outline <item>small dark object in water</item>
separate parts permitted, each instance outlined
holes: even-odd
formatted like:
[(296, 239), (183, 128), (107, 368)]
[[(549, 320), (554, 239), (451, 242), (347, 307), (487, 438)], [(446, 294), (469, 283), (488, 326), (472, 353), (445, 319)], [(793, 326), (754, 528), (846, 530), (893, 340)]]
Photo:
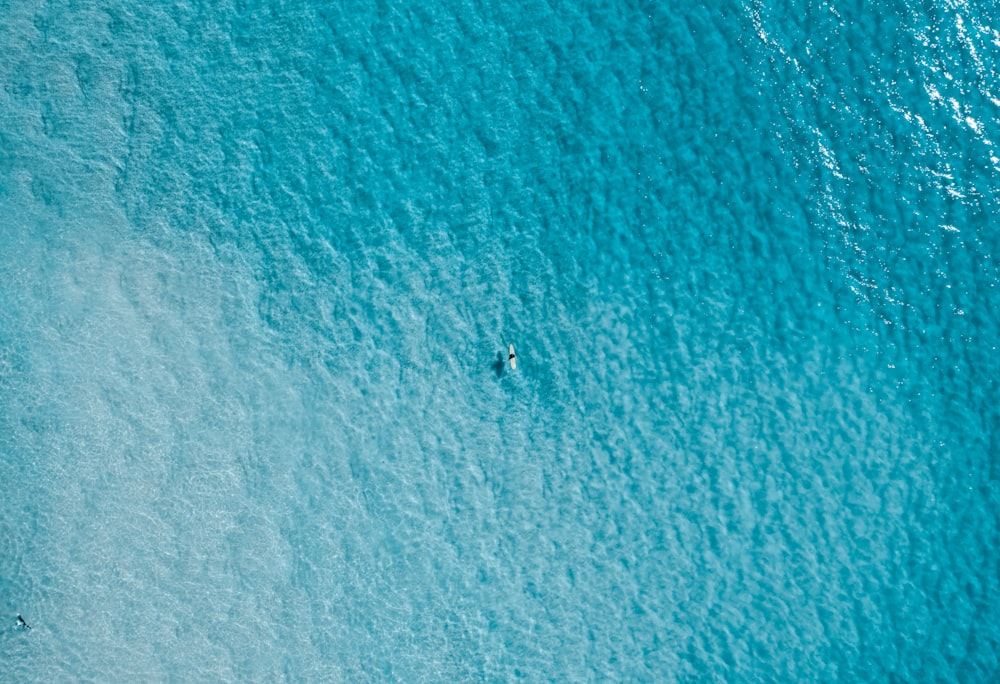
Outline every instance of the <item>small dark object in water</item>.
[(501, 351), (498, 355), (497, 360), (492, 366), (498, 378), (502, 376), (506, 362), (504, 356)]
[(18, 612), (17, 617), (18, 622), (17, 627), (21, 629), (30, 630), (31, 628), (26, 622)]

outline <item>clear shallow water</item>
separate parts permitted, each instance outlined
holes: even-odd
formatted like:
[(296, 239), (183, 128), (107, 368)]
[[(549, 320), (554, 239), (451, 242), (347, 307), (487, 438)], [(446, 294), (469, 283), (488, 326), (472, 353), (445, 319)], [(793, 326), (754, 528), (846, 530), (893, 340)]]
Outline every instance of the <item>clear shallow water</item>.
[[(729, 3), (710, 10), (636, 4), (250, 5), (151, 6), (4, 3), (0, 122), (0, 469), (4, 488), (0, 595), (11, 622), (0, 638), (4, 669), (19, 680), (472, 681), (992, 681), (1000, 666), (997, 429), (997, 53), (1000, 36), (987, 11), (958, 3), (907, 5)], [(500, 370), (507, 342), (519, 348), (519, 371)], [(33, 629), (13, 630), (16, 611)]]

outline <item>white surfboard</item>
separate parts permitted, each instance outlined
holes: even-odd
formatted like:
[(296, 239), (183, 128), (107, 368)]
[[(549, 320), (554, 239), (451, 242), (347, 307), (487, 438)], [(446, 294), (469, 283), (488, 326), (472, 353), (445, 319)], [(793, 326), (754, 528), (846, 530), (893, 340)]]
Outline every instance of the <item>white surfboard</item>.
[(517, 360), (515, 352), (514, 345), (510, 343), (509, 348), (509, 358), (511, 369), (516, 369), (517, 365)]

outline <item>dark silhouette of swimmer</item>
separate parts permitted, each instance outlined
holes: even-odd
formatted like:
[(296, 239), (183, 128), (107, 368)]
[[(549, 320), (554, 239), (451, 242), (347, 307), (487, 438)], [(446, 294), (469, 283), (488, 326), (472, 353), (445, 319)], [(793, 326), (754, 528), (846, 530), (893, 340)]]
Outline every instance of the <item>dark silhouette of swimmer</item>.
[(512, 353), (509, 353), (508, 360), (510, 361), (516, 359), (516, 355), (514, 352), (510, 352)]
[(17, 617), (18, 624), (17, 625), (18, 628), (26, 630), (30, 630), (31, 628), (26, 622), (18, 612)]

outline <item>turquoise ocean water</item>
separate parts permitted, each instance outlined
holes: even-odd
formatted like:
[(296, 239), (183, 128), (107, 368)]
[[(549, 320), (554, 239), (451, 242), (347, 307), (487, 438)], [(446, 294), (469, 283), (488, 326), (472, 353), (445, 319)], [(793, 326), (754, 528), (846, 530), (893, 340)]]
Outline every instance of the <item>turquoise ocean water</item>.
[[(10, 681), (625, 682), (990, 682), (1000, 676), (1000, 290), (1000, 16), (989, 2), (672, 1), (166, 2), (0, 0), (0, 592), (0, 662)], [(507, 343), (517, 345), (518, 370), (503, 366)]]

